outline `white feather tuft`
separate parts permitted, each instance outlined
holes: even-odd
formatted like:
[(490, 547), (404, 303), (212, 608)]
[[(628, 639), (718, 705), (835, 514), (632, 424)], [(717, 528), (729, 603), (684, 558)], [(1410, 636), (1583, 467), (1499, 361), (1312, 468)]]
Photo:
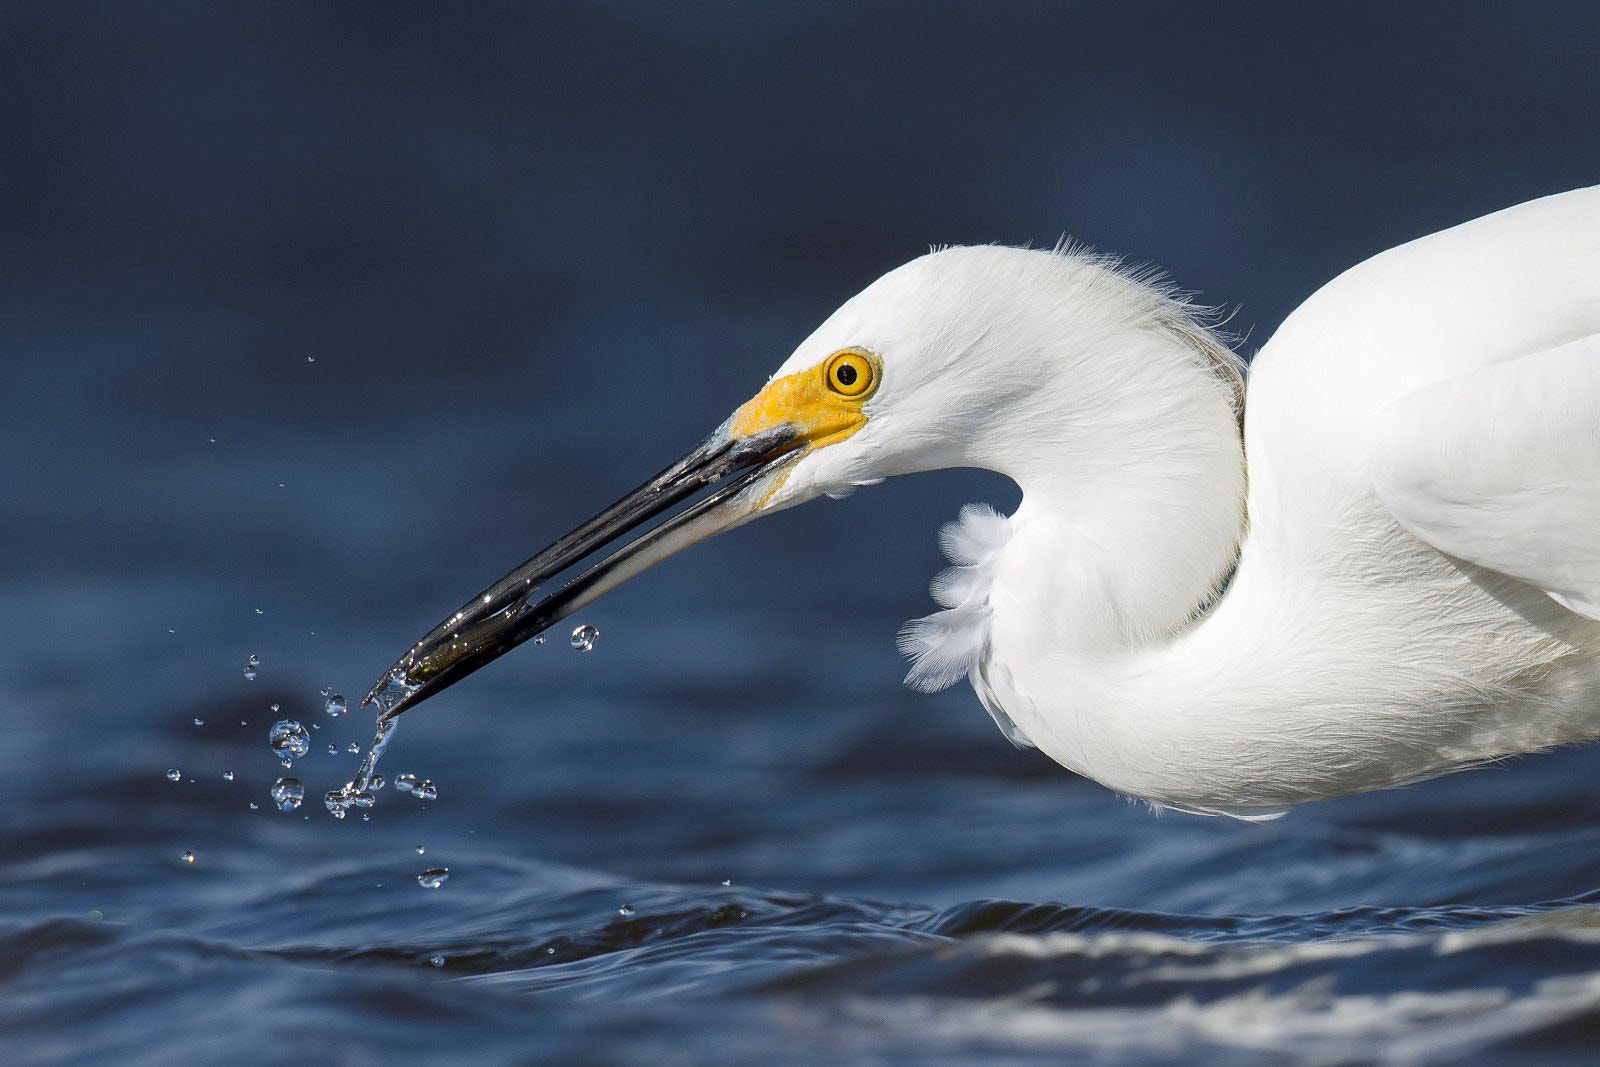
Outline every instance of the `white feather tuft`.
[(988, 650), (990, 609), (988, 601), (993, 582), (994, 564), (1011, 534), (1010, 520), (985, 504), (969, 504), (962, 509), (957, 520), (945, 525), (939, 534), (942, 551), (954, 566), (936, 576), (929, 587), (933, 600), (946, 610), (906, 623), (897, 639), (900, 652), (912, 661), (904, 683), (917, 691), (932, 692), (946, 688), (967, 677)]

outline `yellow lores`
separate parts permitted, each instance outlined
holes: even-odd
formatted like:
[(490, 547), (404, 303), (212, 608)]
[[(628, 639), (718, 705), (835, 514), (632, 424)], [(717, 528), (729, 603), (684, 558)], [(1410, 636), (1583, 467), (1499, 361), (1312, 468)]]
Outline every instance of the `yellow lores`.
[(877, 356), (857, 349), (844, 349), (833, 354), (820, 365), (773, 380), (762, 391), (736, 411), (729, 428), (733, 437), (744, 437), (785, 424), (793, 425), (812, 449), (845, 440), (867, 423), (862, 407), (876, 389), (881, 377), (881, 364)]

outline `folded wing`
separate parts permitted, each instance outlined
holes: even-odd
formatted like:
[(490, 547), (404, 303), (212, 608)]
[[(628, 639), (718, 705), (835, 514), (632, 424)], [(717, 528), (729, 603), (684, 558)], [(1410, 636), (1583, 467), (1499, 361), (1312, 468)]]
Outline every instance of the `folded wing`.
[(1600, 621), (1600, 335), (1593, 336), (1496, 365), (1413, 392), (1384, 410), (1372, 457), (1373, 476), (1379, 497), (1403, 527), (1445, 553), (1533, 584), (1571, 610)]

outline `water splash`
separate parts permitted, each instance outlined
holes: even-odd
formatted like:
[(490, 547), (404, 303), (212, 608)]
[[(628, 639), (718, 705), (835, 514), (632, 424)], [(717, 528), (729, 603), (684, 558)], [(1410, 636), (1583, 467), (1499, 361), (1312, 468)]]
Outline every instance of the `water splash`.
[[(375, 802), (373, 781), (378, 763), (391, 740), (397, 723), (396, 719), (380, 720), (376, 727), (374, 739), (370, 748), (358, 767), (354, 777), (343, 786), (325, 794), (325, 807), (337, 818), (343, 819), (351, 806), (370, 807)], [(359, 746), (351, 750), (359, 751)]]

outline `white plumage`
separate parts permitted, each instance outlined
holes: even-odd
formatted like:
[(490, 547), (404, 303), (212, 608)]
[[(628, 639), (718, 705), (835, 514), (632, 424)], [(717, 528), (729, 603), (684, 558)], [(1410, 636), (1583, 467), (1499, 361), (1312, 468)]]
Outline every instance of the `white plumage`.
[[(390, 717), (440, 691), (672, 553), (764, 514), (903, 473), (965, 465), (1012, 477), (1023, 496), (1011, 517), (970, 506), (943, 536), (953, 566), (932, 587), (941, 610), (903, 630), (912, 686), (933, 690), (966, 677), (1006, 736), (1120, 792), (1163, 806), (1261, 819), (1301, 802), (1408, 782), (1504, 756), (1600, 737), (1600, 187), (1537, 200), (1393, 249), (1343, 273), (1293, 312), (1245, 373), (1202, 312), (1156, 281), (1070, 247), (1047, 251), (983, 247), (936, 250), (887, 274), (832, 314), (754, 397), (697, 448), (463, 605), (397, 660), (370, 694)], [(698, 493), (701, 499), (535, 602), (543, 582)]]
[(1014, 516), (969, 508), (943, 538), (956, 569), (934, 583), (941, 612), (908, 625), (901, 643), (913, 660), (909, 683), (935, 689), (966, 676), (1007, 735), (1114, 789), (1164, 806), (1261, 818), (1305, 801), (1398, 784), (1500, 757), (1600, 736), (1600, 305), (1600, 188), (1537, 200), (1385, 252), (1339, 276), (1294, 312), (1251, 364), (1241, 440), (1237, 364), (1196, 313), (1169, 291), (1081, 252), (959, 247), (934, 252), (889, 273), (842, 307), (777, 372), (793, 374), (850, 345), (881, 356), (884, 376), (860, 433), (804, 456), (764, 503), (767, 511), (898, 473), (951, 466), (986, 467), (1014, 478), (1024, 495)]

